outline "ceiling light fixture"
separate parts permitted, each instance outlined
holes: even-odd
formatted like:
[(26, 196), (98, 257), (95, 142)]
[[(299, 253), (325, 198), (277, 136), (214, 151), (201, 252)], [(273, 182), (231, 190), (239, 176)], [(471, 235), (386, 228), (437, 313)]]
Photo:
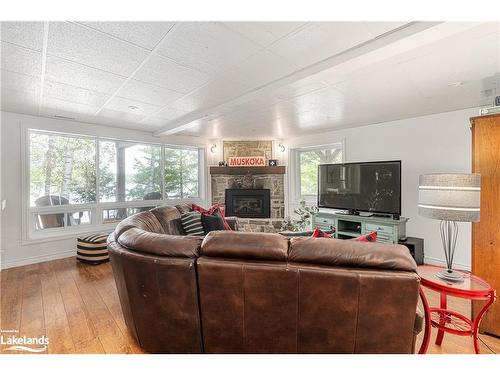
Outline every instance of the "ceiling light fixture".
[(135, 111), (139, 109), (139, 107), (131, 105), (127, 108), (129, 108), (129, 110)]
[(453, 87), (459, 87), (463, 85), (463, 82), (459, 81), (455, 81), (457, 82), (452, 82), (448, 84), (448, 86)]

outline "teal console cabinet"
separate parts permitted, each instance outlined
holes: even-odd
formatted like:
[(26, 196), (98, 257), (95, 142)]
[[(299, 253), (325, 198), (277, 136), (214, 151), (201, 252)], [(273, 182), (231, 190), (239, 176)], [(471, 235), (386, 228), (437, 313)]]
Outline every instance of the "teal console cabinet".
[(357, 237), (361, 235), (365, 235), (375, 231), (377, 232), (377, 242), (386, 243), (392, 243), (396, 244), (401, 240), (406, 239), (406, 224), (408, 218), (401, 217), (396, 220), (389, 218), (372, 216), (350, 215), (332, 212), (320, 211), (313, 218), (313, 228), (317, 227), (324, 230), (335, 229), (335, 238), (342, 239), (348, 239)]

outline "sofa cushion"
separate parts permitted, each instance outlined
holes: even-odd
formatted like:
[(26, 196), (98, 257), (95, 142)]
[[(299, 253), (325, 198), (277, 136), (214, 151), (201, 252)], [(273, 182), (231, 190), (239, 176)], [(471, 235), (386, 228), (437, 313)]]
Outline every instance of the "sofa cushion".
[(181, 221), (183, 229), (187, 236), (203, 236), (205, 233), (204, 228), (202, 222), (202, 215), (198, 212), (189, 212), (181, 214)]
[(239, 232), (229, 231), (215, 231), (209, 233), (203, 241), (201, 249), (201, 255), (210, 257), (231, 258), (254, 260), (263, 260), (286, 261), (288, 250), (288, 239), (278, 234), (268, 233)]
[(290, 240), (290, 250), (288, 258), (290, 262), (318, 264), (322, 265), (344, 267), (384, 269), (416, 272), (417, 267), (407, 248), (402, 245), (361, 242), (348, 240), (315, 238), (295, 237)]
[(215, 214), (211, 215), (205, 213), (201, 215), (201, 222), (202, 222), (205, 233), (206, 234), (207, 234), (213, 231), (224, 230), (224, 225), (223, 218), (219, 215)]

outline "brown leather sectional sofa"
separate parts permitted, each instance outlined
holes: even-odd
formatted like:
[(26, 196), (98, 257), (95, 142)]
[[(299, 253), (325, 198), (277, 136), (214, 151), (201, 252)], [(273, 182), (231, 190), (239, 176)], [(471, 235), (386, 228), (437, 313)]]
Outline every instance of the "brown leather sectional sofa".
[(173, 207), (164, 207), (137, 214), (121, 222), (107, 240), (113, 269), (126, 324), (142, 348), (152, 353), (414, 353), (415, 331), (420, 319), (416, 312), (419, 282), (415, 263), (405, 246), (388, 245), (319, 238), (294, 238), (290, 240), (278, 234), (234, 232), (228, 231), (212, 232), (204, 238), (183, 236), (179, 211)]

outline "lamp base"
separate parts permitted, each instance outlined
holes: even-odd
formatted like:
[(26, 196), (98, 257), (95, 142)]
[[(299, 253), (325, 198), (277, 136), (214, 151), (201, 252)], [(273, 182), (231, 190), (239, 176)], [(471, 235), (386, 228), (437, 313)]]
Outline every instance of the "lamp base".
[(444, 270), (438, 271), (436, 275), (440, 278), (444, 280), (454, 282), (458, 282), (462, 281), (464, 277), (462, 274), (451, 269), (448, 269)]

